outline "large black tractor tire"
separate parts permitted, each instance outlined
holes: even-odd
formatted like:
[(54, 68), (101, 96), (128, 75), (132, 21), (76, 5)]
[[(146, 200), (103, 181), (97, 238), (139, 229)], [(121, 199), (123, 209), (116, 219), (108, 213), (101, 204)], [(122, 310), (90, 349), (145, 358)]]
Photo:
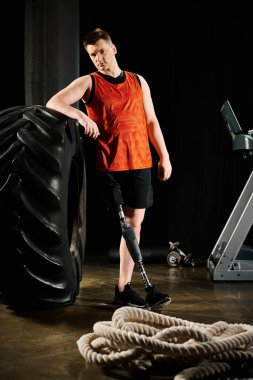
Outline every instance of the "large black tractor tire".
[(86, 237), (86, 179), (84, 155), (84, 145), (81, 132), (75, 121), (51, 109), (39, 105), (26, 107), (13, 107), (0, 112), (0, 282), (1, 302), (12, 308), (29, 307), (51, 307), (73, 304), (79, 294)]

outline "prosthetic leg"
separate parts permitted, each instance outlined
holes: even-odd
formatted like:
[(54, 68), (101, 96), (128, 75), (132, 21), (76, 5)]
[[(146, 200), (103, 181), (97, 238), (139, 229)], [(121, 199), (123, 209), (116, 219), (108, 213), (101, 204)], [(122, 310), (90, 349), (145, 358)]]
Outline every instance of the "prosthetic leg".
[(169, 295), (161, 293), (155, 290), (155, 286), (151, 284), (148, 278), (143, 265), (143, 261), (139, 245), (134, 232), (130, 224), (126, 223), (125, 216), (123, 210), (122, 203), (121, 194), (114, 194), (114, 198), (116, 202), (118, 210), (122, 232), (122, 234), (126, 242), (126, 244), (130, 254), (140, 273), (144, 282), (145, 290), (147, 293), (146, 300), (149, 306), (167, 304), (171, 302), (171, 299)]

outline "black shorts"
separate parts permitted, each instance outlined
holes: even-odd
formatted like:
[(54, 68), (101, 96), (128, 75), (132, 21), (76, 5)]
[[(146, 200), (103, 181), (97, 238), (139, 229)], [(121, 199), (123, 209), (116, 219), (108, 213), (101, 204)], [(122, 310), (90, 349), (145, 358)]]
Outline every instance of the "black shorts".
[(151, 179), (151, 168), (143, 169), (123, 171), (107, 172), (98, 172), (97, 174), (99, 190), (100, 190), (104, 201), (107, 208), (117, 205), (122, 204), (129, 207), (139, 209), (151, 207), (153, 203), (153, 189)]

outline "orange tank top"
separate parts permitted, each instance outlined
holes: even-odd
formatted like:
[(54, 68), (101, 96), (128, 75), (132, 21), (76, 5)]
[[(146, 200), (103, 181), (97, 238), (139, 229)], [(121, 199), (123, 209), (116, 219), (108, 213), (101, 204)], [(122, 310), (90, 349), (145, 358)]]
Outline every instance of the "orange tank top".
[(119, 171), (148, 168), (152, 167), (152, 159), (142, 98), (142, 89), (135, 75), (129, 72), (125, 72), (125, 80), (121, 83), (111, 83), (104, 77), (96, 72), (91, 74), (94, 79), (93, 84), (94, 86), (92, 99), (86, 105), (87, 113), (90, 118), (98, 124), (100, 134), (97, 140), (97, 156), (96, 169), (99, 171)]

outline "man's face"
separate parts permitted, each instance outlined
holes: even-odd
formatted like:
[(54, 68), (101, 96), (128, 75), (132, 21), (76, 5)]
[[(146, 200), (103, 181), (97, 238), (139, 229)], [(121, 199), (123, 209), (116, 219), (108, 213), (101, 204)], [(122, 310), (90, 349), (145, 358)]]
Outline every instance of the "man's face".
[(115, 45), (110, 42), (105, 41), (107, 40), (100, 39), (93, 45), (88, 45), (86, 46), (86, 50), (88, 53), (93, 63), (98, 70), (102, 72), (105, 71), (110, 70), (112, 64), (115, 60), (115, 55), (117, 51)]

